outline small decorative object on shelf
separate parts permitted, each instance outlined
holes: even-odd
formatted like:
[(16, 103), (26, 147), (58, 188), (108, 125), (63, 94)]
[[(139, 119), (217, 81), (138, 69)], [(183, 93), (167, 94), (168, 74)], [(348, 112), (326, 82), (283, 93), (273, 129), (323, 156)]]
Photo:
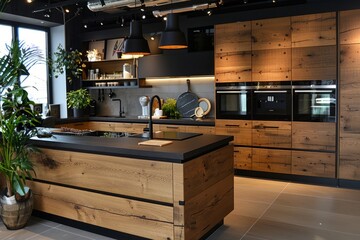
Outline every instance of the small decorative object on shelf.
[(88, 50), (87, 53), (87, 57), (89, 62), (97, 61), (101, 61), (102, 59), (101, 54), (97, 52), (99, 51), (96, 49), (92, 49), (94, 50)]

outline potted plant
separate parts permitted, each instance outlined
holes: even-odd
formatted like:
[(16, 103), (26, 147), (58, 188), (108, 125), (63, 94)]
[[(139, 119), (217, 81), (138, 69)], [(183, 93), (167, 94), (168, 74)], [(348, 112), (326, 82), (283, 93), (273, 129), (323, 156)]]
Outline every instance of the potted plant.
[(39, 122), (39, 118), (36, 112), (32, 111), (33, 102), (29, 100), (26, 90), (19, 85), (19, 76), (29, 74), (28, 69), (38, 61), (40, 55), (36, 49), (29, 48), (25, 48), (23, 44), (13, 40), (12, 46), (8, 46), (8, 54), (0, 58), (0, 97), (2, 101), (0, 113), (0, 126), (1, 130), (0, 147), (0, 173), (4, 179), (5, 183), (0, 194), (0, 215), (5, 226), (9, 229), (16, 229), (24, 227), (31, 215), (33, 203), (32, 194), (29, 188), (25, 187), (26, 178), (32, 178), (33, 167), (29, 157), (30, 152), (34, 149), (29, 144), (29, 139), (37, 133), (35, 127)]
[(168, 117), (172, 119), (178, 119), (180, 118), (180, 114), (178, 110), (177, 111), (176, 103), (176, 99), (172, 98), (167, 98), (163, 105), (162, 104), (163, 115)]
[(55, 78), (58, 78), (59, 75), (64, 73), (65, 71), (67, 81), (71, 84), (74, 79), (78, 79), (82, 76), (83, 70), (86, 67), (84, 63), (83, 64), (82, 54), (81, 52), (77, 50), (67, 51), (63, 48), (61, 44), (57, 47), (57, 51), (54, 54), (55, 58), (52, 63), (52, 67)]
[(77, 118), (77, 117), (81, 117), (83, 114), (83, 110), (90, 106), (91, 101), (91, 97), (89, 93), (86, 89), (81, 88), (81, 89), (71, 91), (67, 93), (67, 104), (68, 108), (73, 108), (74, 117)]

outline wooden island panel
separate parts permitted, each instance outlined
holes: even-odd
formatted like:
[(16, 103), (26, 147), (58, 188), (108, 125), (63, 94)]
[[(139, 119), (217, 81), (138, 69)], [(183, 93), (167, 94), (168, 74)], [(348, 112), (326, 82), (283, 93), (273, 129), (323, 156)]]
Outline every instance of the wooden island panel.
[(225, 216), (234, 209), (233, 145), (227, 145), (199, 156), (184, 163), (177, 163), (102, 155), (42, 148), (42, 153), (31, 156), (37, 175), (29, 184), (33, 191), (36, 203), (34, 209), (66, 218), (150, 239), (173, 240), (193, 240), (198, 239), (221, 224)]
[(91, 192), (50, 184), (33, 181), (29, 183), (34, 195), (34, 209), (44, 212), (63, 217), (114, 230), (153, 239), (157, 239), (168, 240), (173, 239), (173, 211), (172, 207), (117, 197)]
[(172, 187), (172, 166), (165, 162), (145, 160), (139, 160), (135, 161), (130, 158), (101, 155), (67, 151), (48, 149), (41, 149), (42, 156), (35, 158), (35, 163), (36, 179), (72, 186), (91, 189), (135, 197), (139, 197), (163, 202), (172, 203), (173, 198)]

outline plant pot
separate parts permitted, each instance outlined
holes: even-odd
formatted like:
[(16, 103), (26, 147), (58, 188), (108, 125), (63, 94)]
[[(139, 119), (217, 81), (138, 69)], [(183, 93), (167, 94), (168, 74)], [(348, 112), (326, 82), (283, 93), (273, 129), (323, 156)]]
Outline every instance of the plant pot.
[(7, 229), (12, 230), (23, 228), (27, 223), (32, 213), (33, 207), (33, 195), (30, 189), (29, 194), (27, 198), (21, 200), (20, 202), (16, 201), (15, 196), (8, 197), (4, 195), (1, 196), (0, 201), (1, 206), (0, 213), (1, 218), (3, 222)]
[(78, 118), (83, 117), (84, 113), (83, 109), (79, 109), (75, 108), (73, 110), (73, 116), (74, 118)]

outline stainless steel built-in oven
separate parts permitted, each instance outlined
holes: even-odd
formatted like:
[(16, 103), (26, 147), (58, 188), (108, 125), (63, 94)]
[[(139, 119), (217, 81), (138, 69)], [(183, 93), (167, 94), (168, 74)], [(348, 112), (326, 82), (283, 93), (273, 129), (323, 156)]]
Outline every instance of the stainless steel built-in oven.
[(316, 81), (307, 81), (293, 82), (293, 120), (296, 121), (329, 122), (336, 122), (336, 82), (333, 80), (318, 80)]
[(251, 87), (252, 83), (242, 82), (244, 83), (216, 83), (216, 119), (251, 119)]
[(291, 108), (292, 104), (291, 91), (291, 81), (282, 81), (280, 82), (258, 82), (254, 87), (252, 96), (253, 100), (252, 105), (253, 111), (253, 120), (281, 120), (286, 121), (291, 120)]

